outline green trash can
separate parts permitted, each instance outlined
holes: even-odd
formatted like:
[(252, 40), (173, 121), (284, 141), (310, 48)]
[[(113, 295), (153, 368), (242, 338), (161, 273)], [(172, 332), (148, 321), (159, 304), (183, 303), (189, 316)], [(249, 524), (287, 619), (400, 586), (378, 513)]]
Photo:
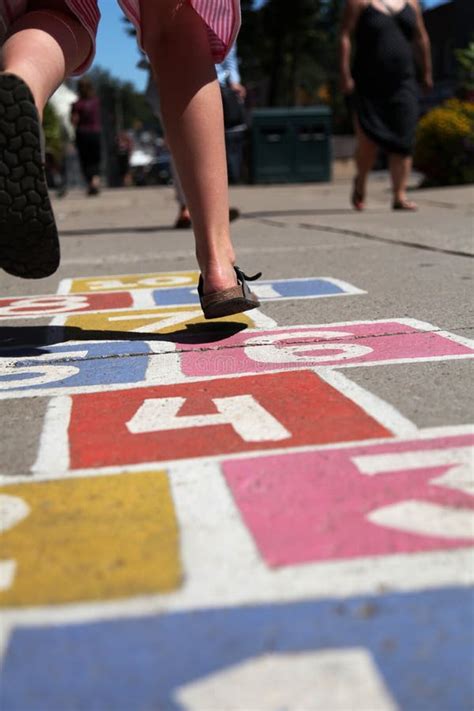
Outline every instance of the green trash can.
[(252, 114), (251, 133), (251, 175), (253, 183), (288, 183), (329, 181), (331, 177), (331, 110), (324, 106), (280, 108), (255, 109)]

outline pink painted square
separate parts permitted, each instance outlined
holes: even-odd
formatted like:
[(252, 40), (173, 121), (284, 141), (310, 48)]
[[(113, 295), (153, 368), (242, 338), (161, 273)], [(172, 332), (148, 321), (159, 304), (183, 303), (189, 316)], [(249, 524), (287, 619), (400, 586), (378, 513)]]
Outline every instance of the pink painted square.
[(224, 474), (244, 521), (248, 527), (264, 560), (272, 567), (286, 566), (311, 562), (451, 549), (472, 545), (474, 534), (474, 506), (472, 470), (474, 434), (454, 435), (345, 447), (337, 446), (306, 452), (228, 460), (223, 465)]
[(200, 350), (196, 349), (195, 344), (179, 343), (183, 373), (190, 377), (216, 377), (234, 374), (303, 369), (325, 366), (336, 368), (383, 363), (414, 362), (421, 360), (435, 361), (444, 359), (474, 357), (474, 344), (451, 334), (427, 330), (433, 327), (410, 320), (380, 321), (291, 327), (255, 332), (241, 332), (225, 340), (225, 348), (222, 342), (205, 344), (200, 343)]

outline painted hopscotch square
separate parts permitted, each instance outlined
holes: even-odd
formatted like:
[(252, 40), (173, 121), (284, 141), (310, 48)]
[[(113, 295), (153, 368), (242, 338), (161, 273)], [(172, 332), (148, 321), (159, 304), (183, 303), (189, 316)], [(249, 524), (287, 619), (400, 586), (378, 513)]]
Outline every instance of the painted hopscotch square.
[(473, 432), (464, 434), (401, 440), (347, 447), (332, 447), (306, 452), (257, 457), (224, 462), (223, 471), (241, 514), (267, 564), (276, 567), (310, 562), (425, 551), (446, 550), (473, 545), (474, 484), (472, 470), (474, 436)]
[(180, 587), (182, 574), (179, 552), (179, 532), (167, 475), (164, 471), (104, 476), (32, 483), (12, 484), (0, 488), (3, 532), (0, 536), (4, 571), (9, 577), (0, 592), (0, 604), (4, 606), (47, 605), (89, 600), (98, 600), (169, 591)]
[[(211, 339), (221, 333), (227, 337), (232, 333), (232, 324), (240, 324), (244, 327), (252, 328), (258, 325), (260, 313), (253, 312), (238, 314), (214, 320), (210, 323), (206, 321), (200, 307), (168, 307), (129, 311), (116, 311), (93, 314), (81, 314), (67, 317), (65, 321), (66, 326), (96, 331), (129, 332), (148, 334), (160, 333), (186, 336), (199, 335), (200, 340), (204, 340), (207, 333)], [(196, 325), (200, 326), (199, 332), (191, 327)], [(188, 333), (184, 330), (190, 326)]]
[[(327, 277), (307, 278), (272, 280), (263, 280), (251, 284), (251, 289), (261, 301), (276, 301), (292, 299), (305, 299), (360, 294), (365, 292), (343, 281)], [(187, 305), (200, 303), (196, 288), (188, 287), (186, 288), (178, 288), (162, 289), (154, 291), (154, 298), (157, 305)]]
[(4, 298), (0, 299), (0, 320), (43, 318), (57, 316), (63, 314), (103, 311), (114, 309), (134, 308), (134, 299), (131, 293), (125, 291), (108, 294), (86, 294), (64, 295), (40, 295), (36, 296)]
[(186, 343), (182, 344), (182, 371), (189, 377), (205, 377), (214, 372), (218, 361), (220, 376), (254, 372), (266, 372), (326, 367), (337, 368), (443, 360), (457, 358), (472, 358), (474, 354), (474, 342), (454, 334), (439, 331), (434, 326), (410, 319), (394, 319), (370, 322), (355, 322), (299, 326), (240, 333), (228, 339), (226, 351), (220, 351), (218, 359), (211, 346), (206, 352), (197, 353)]
[(70, 469), (96, 468), (201, 457), (272, 448), (276, 446), (293, 446), (390, 436), (390, 432), (367, 414), (363, 409), (311, 372), (293, 372), (284, 374), (252, 376), (233, 379), (217, 379), (170, 386), (161, 386), (72, 396), (72, 408), (69, 429)]
[[(21, 396), (26, 393), (47, 395), (63, 390), (90, 388), (94, 389), (111, 386), (137, 384), (146, 380), (151, 356), (155, 345), (149, 342), (129, 340), (130, 341), (81, 341), (38, 347), (7, 348), (0, 351), (0, 397)], [(167, 366), (166, 354), (160, 363), (164, 370)], [(169, 351), (173, 350), (173, 344), (169, 344)]]
[[(24, 711), (33, 707), (38, 711), (81, 709), (105, 708), (127, 711), (184, 708), (194, 711), (210, 708), (238, 711), (251, 708), (267, 711), (277, 708), (366, 709), (392, 711), (396, 708), (471, 711), (474, 686), (472, 671), (472, 590), (461, 586), (409, 592), (283, 602), (183, 611), (63, 624), (18, 627), (13, 631), (4, 662), (1, 696), (2, 706), (9, 711)], [(309, 661), (302, 674), (298, 672), (305, 660)]]
[(113, 291), (124, 291), (142, 289), (154, 289), (174, 287), (181, 287), (198, 286), (199, 272), (195, 270), (190, 271), (164, 272), (109, 276), (111, 275), (72, 278), (62, 280), (58, 292), (62, 294), (75, 293), (97, 293)]

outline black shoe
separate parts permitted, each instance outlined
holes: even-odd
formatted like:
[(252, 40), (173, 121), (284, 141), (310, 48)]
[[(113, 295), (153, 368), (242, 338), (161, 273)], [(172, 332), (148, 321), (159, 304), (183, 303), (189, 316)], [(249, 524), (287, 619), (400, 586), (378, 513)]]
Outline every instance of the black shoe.
[(31, 279), (47, 277), (57, 270), (60, 260), (60, 250), (57, 230), (48, 192), (42, 154), (41, 128), (38, 115), (31, 92), (23, 80), (12, 74), (0, 74), (0, 267), (12, 275)]

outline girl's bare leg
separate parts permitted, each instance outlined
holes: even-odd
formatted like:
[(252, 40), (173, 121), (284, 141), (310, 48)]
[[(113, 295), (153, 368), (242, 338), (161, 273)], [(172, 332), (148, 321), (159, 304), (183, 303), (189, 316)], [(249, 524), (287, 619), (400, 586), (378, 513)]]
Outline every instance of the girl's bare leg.
[(72, 73), (87, 57), (91, 48), (91, 40), (87, 32), (69, 11), (63, 0), (35, 0), (34, 9), (18, 19), (10, 29), (9, 35), (1, 50), (1, 72), (13, 73), (23, 79), (32, 92), (37, 109), (41, 115), (47, 100), (68, 74)]
[[(31, 0), (30, 7), (35, 9), (28, 11), (12, 25), (0, 53), (0, 87), (3, 110), (0, 115), (0, 160), (3, 170), (0, 176), (0, 267), (11, 275), (26, 278), (44, 278), (54, 273), (59, 265), (60, 253), (57, 229), (49, 197), (42, 160), (40, 127), (37, 113), (41, 117), (46, 101), (67, 75), (76, 69), (87, 57), (91, 48), (91, 38), (61, 0)], [(16, 112), (8, 111), (11, 104), (16, 104)]]
[(411, 156), (400, 155), (396, 154), (391, 154), (389, 157), (389, 166), (391, 175), (393, 191), (393, 198), (394, 204), (404, 204), (410, 209), (416, 208), (415, 203), (407, 200), (406, 191), (409, 178), (412, 166), (412, 160)]
[(230, 238), (227, 177), (222, 103), (205, 25), (189, 4), (180, 0), (141, 0), (141, 5), (144, 47), (151, 61), (158, 85), (166, 134), (180, 177), (192, 219), (196, 242), (196, 255), (204, 282), (204, 292), (209, 293), (229, 288), (237, 284), (233, 266), (235, 256)]

